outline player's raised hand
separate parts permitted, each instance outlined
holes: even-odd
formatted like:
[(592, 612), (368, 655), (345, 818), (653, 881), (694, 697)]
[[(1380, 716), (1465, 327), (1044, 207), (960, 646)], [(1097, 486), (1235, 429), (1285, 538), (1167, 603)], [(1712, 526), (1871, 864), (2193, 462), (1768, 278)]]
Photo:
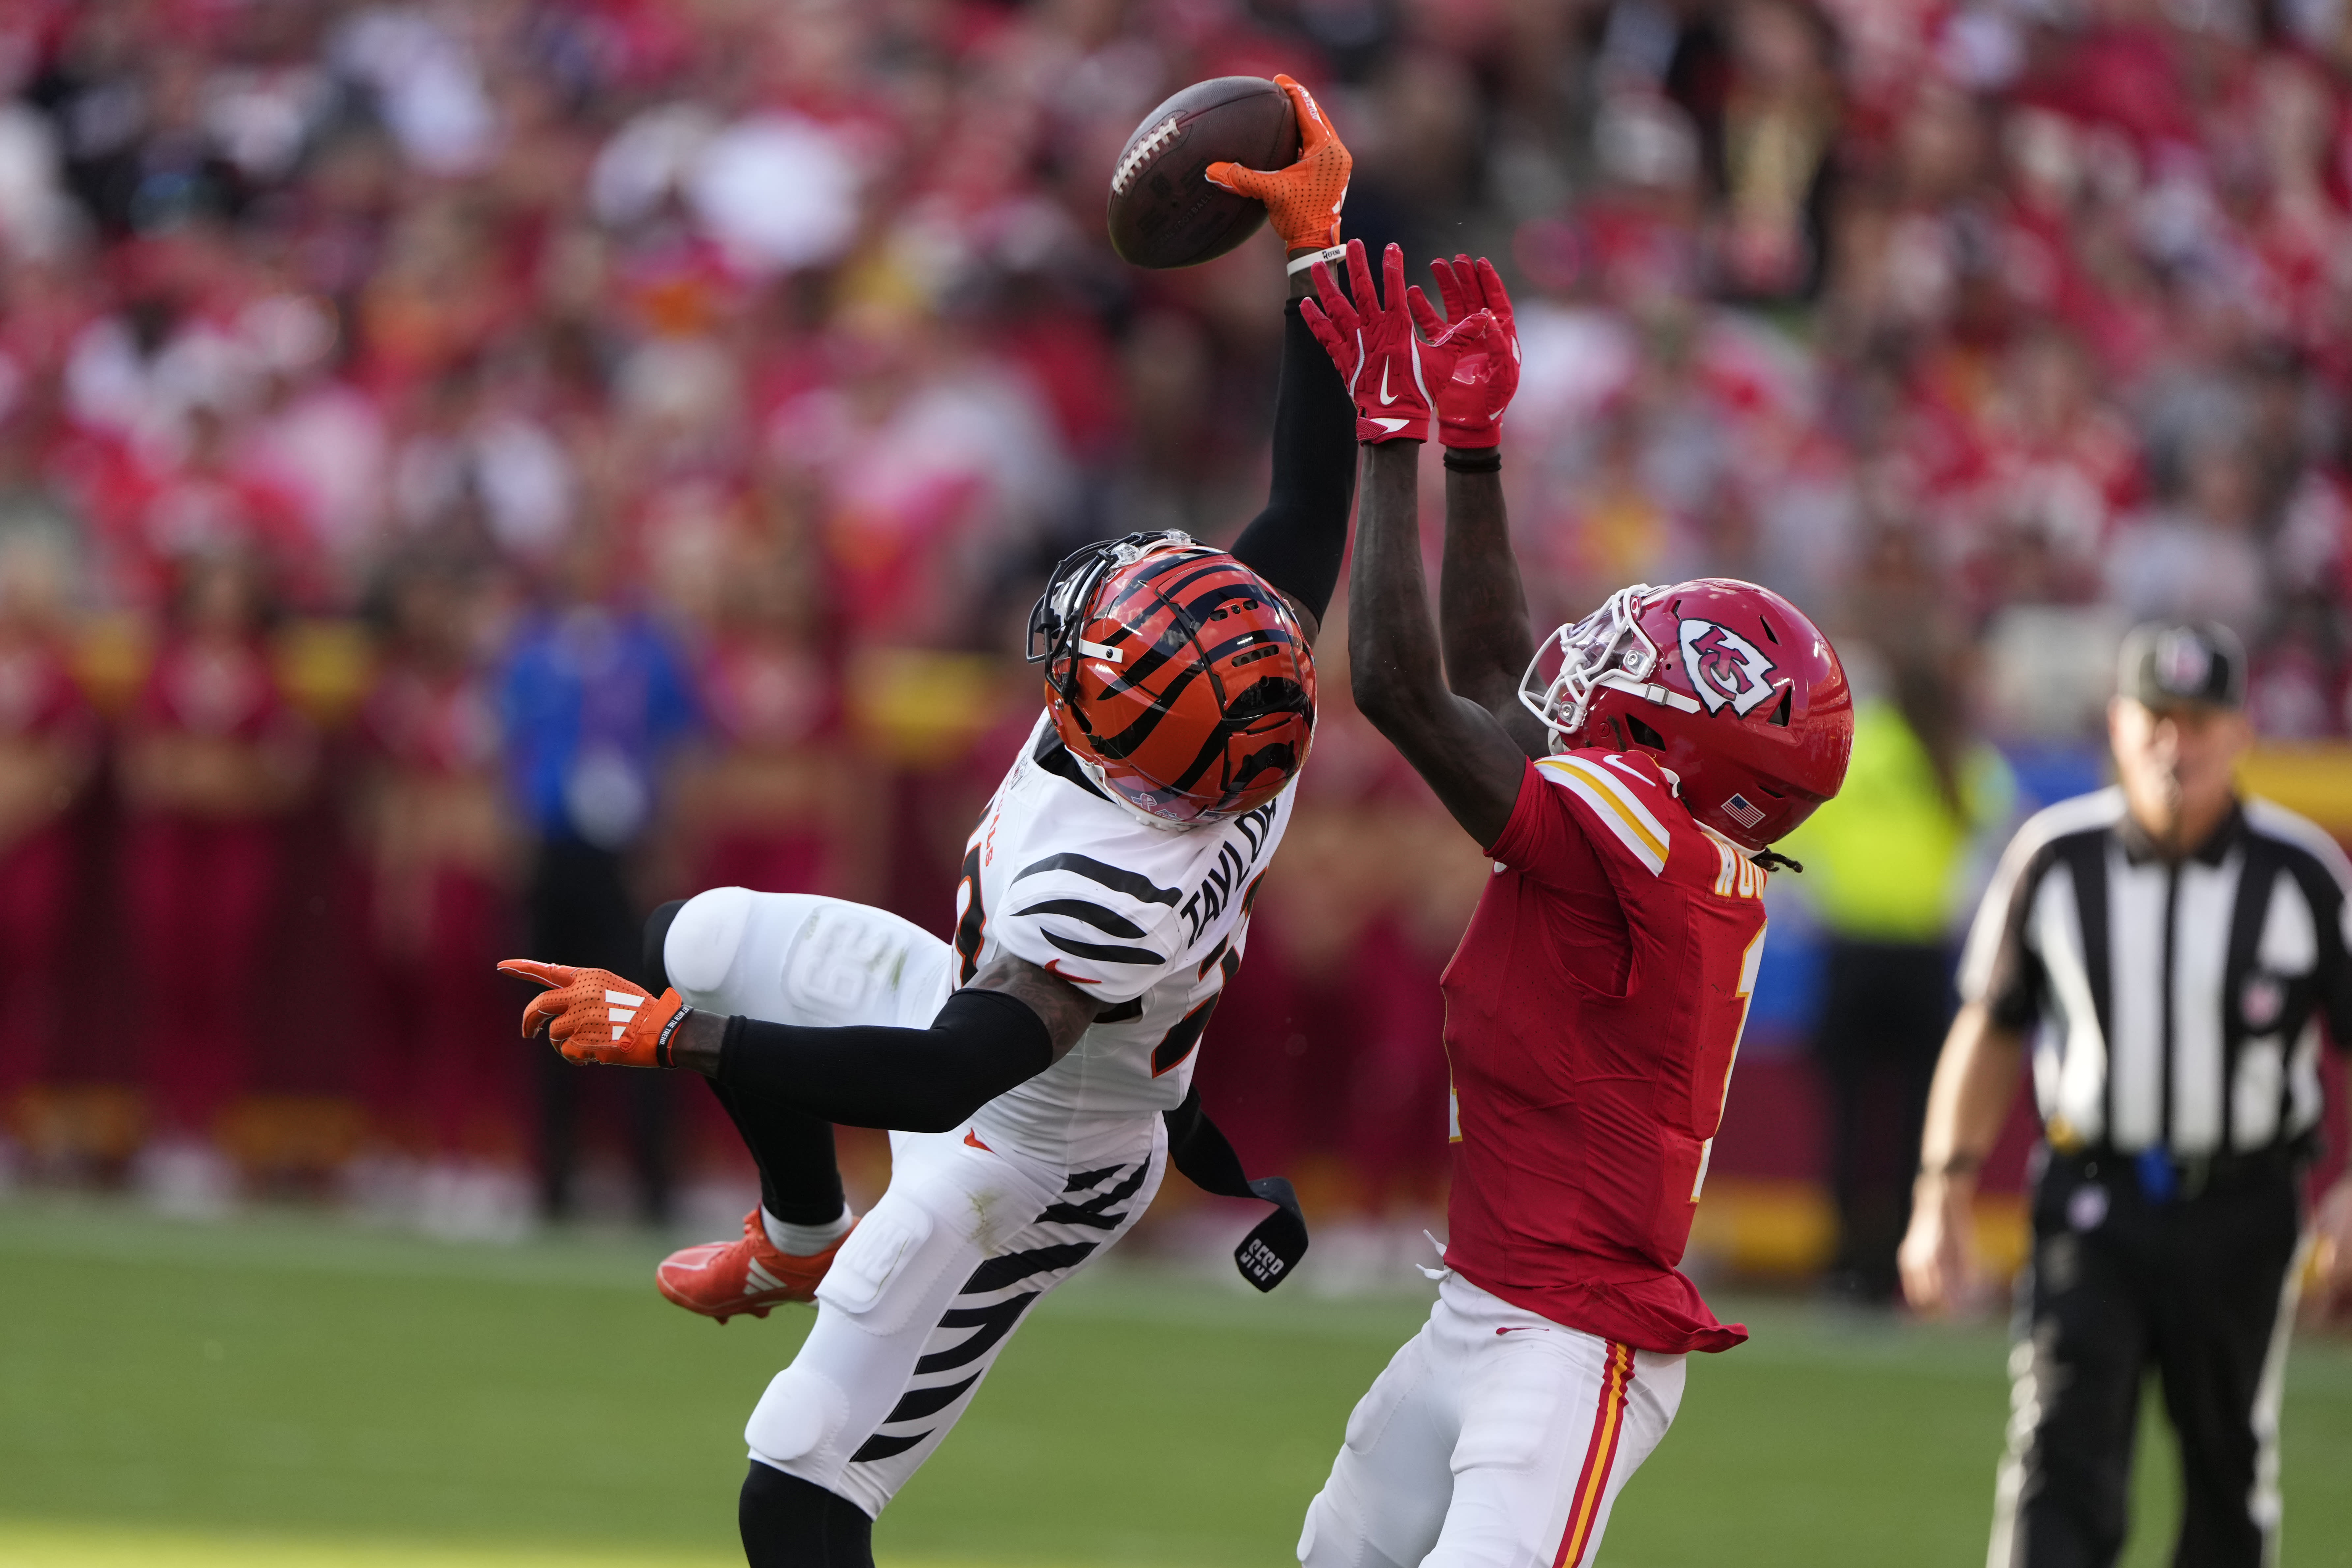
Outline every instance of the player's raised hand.
[(1435, 393), (1441, 443), (1447, 447), (1492, 447), (1499, 443), (1502, 417), (1519, 383), (1520, 352), (1510, 300), (1492, 262), (1461, 254), (1449, 262), (1442, 258), (1430, 263), (1446, 312), (1442, 319), (1418, 286), (1409, 291), (1408, 300), (1416, 323), (1433, 342), (1442, 335), (1447, 320), (1458, 323), (1483, 310), (1492, 317), (1496, 328), (1483, 349), (1461, 355), (1450, 378)]
[(1430, 388), (1448, 383), (1465, 355), (1487, 353), (1497, 329), (1492, 314), (1482, 309), (1449, 325), (1443, 323), (1426, 344), (1417, 333), (1405, 284), (1402, 248), (1391, 243), (1384, 252), (1382, 287), (1375, 289), (1362, 242), (1351, 239), (1346, 248), (1351, 299), (1342, 294), (1325, 266), (1318, 261), (1313, 270), (1317, 299), (1301, 301), (1301, 317), (1339, 368), (1359, 411), (1359, 441), (1427, 440), (1433, 405)]
[(509, 959), (498, 964), (499, 970), (550, 988), (529, 1004), (522, 1016), (521, 1033), (527, 1037), (544, 1030), (562, 1054), (572, 1063), (669, 1068), (668, 1047), (677, 1027), (691, 1012), (673, 987), (656, 999), (642, 987), (607, 970)]
[(1212, 163), (1203, 176), (1223, 189), (1261, 201), (1266, 206), (1270, 221), (1288, 250), (1328, 248), (1339, 243), (1339, 216), (1352, 169), (1352, 158), (1307, 89), (1287, 75), (1278, 74), (1271, 79), (1290, 98), (1302, 139), (1299, 159), (1280, 171), (1255, 171), (1229, 162)]

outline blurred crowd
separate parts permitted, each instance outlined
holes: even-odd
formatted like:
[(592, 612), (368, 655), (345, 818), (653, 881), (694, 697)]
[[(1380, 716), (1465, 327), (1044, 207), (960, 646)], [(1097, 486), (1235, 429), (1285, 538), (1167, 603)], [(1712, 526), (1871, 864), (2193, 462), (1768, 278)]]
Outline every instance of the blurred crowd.
[[(2352, 4), (2311, 0), (7, 0), (0, 5), (0, 1166), (36, 1176), (125, 1175), (164, 1205), (204, 1213), (270, 1182), (336, 1182), (360, 1202), (481, 1235), (609, 1200), (655, 1215), (743, 1171), (713, 1107), (654, 1076), (565, 1074), (516, 1039), (502, 955), (638, 967), (635, 924), (655, 901), (725, 882), (860, 897), (943, 929), (961, 839), (1036, 698), (1016, 654), (1021, 616), (1052, 560), (1086, 539), (1161, 526), (1226, 539), (1263, 500), (1282, 281), (1268, 236), (1203, 268), (1145, 274), (1110, 256), (1101, 219), (1109, 167), (1149, 108), (1190, 80), (1287, 69), (1317, 89), (1357, 157), (1347, 233), (1496, 258), (1514, 289), (1527, 361), (1504, 472), (1538, 618), (1580, 615), (1615, 584), (1723, 572), (1778, 586), (1837, 632), (1864, 690), (1929, 760), (1942, 811), (1970, 833), (1999, 826), (1953, 780), (1975, 730), (2020, 745), (2079, 740), (2095, 715), (2116, 630), (2138, 615), (2188, 612), (2231, 623), (2256, 651), (2253, 709), (2273, 738), (2344, 735), (2352, 527)], [(1480, 884), (1482, 863), (1346, 704), (1339, 639), (1326, 637), (1326, 713), (1298, 818), (1202, 1070), (1207, 1093), (1254, 1163), (1365, 1212), (1429, 1205), (1443, 1178), (1437, 974)]]

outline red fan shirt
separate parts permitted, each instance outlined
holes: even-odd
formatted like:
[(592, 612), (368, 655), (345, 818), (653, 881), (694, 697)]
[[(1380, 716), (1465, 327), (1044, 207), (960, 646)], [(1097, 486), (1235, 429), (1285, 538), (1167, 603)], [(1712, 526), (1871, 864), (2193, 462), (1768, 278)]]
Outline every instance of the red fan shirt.
[(1733, 845), (1699, 826), (1677, 799), (1673, 780), (1649, 755), (1582, 750), (1528, 764), (1511, 819), (1491, 851), (1496, 870), (1443, 981), (1459, 1130), (1446, 1262), (1476, 1286), (1567, 1326), (1662, 1353), (1725, 1350), (1747, 1337), (1744, 1328), (1721, 1325), (1677, 1266), (1685, 1246), (1763, 949), (1765, 875)]

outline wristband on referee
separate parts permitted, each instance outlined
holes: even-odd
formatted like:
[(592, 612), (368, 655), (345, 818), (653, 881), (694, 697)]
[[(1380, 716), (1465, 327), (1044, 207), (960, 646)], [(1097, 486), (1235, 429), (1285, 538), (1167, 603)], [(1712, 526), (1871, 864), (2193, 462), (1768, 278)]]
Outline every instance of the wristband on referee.
[(1318, 261), (1335, 266), (1347, 256), (1345, 245), (1335, 245), (1330, 247), (1304, 253), (1289, 259), (1286, 268), (1286, 275), (1294, 278), (1310, 268)]
[(1498, 473), (1502, 464), (1499, 446), (1480, 447), (1445, 447), (1444, 453), (1444, 465), (1450, 471), (1467, 474)]

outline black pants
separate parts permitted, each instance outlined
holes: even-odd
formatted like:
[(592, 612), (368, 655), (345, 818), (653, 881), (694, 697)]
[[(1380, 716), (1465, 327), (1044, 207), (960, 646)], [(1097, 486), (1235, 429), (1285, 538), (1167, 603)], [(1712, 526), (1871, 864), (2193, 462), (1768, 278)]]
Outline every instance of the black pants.
[(1892, 1302), (1897, 1289), (1896, 1253), (1907, 1217), (1927, 1098), (1950, 1014), (1949, 957), (1935, 944), (1864, 942), (1838, 938), (1827, 949), (1822, 1016), (1815, 1037), (1815, 1052), (1829, 1093), (1832, 1138), (1832, 1184), (1840, 1221), (1833, 1279), (1838, 1289), (1862, 1300)]
[(2263, 1388), (2266, 1359), (2284, 1352), (2289, 1319), (2282, 1296), (2301, 1226), (2298, 1173), (2285, 1163), (2219, 1180), (2197, 1194), (2157, 1203), (2143, 1196), (2129, 1160), (2097, 1160), (2051, 1158), (2038, 1181), (2033, 1202), (2034, 1257), (2020, 1284), (2011, 1426), (1995, 1524), (1996, 1542), (2008, 1540), (2010, 1568), (2104, 1568), (2116, 1560), (2126, 1536), (2130, 1465), (2145, 1374), (2156, 1370), (2181, 1451), (2185, 1500), (2175, 1568), (2260, 1568), (2275, 1520), (2276, 1385)]
[[(527, 898), (530, 956), (551, 963), (608, 969), (643, 984), (641, 926), (632, 907), (620, 855), (574, 839), (551, 838), (541, 842)], [(566, 1218), (572, 1210), (583, 1075), (600, 1070), (572, 1066), (541, 1041), (540, 1047), (541, 1209), (551, 1219)], [(667, 1073), (622, 1071), (604, 1073), (625, 1098), (642, 1217), (656, 1224), (667, 1219), (671, 1194), (670, 1110), (675, 1090)]]

